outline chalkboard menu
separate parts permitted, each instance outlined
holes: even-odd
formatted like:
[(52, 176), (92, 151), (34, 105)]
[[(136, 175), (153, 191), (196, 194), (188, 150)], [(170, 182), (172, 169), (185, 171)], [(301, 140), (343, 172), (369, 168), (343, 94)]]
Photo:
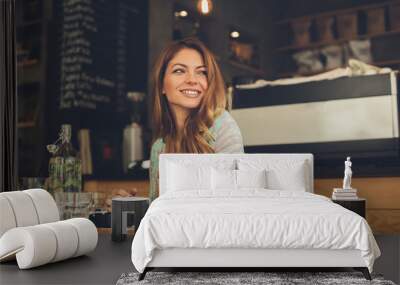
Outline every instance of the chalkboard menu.
[(58, 107), (62, 110), (92, 110), (101, 115), (105, 112), (126, 110), (126, 95), (128, 91), (145, 91), (147, 83), (142, 74), (147, 65), (145, 46), (142, 41), (147, 40), (140, 36), (140, 31), (147, 28), (143, 23), (147, 12), (143, 5), (143, 1), (121, 0), (66, 0), (57, 2), (60, 25), (60, 47), (59, 94)]
[[(128, 92), (135, 91), (147, 93), (148, 37), (148, 0), (64, 0), (52, 2), (53, 17), (49, 26), (48, 50), (46, 53), (49, 57), (48, 61), (47, 112), (48, 120), (46, 128), (49, 134), (49, 142), (58, 136), (60, 125), (67, 123), (72, 125), (73, 136), (72, 143), (78, 148), (77, 131), (81, 129), (89, 129), (95, 176), (103, 179), (110, 178), (117, 178), (123, 175), (122, 164), (122, 141), (123, 129), (130, 121), (132, 109), (132, 104), (127, 97)], [(43, 162), (45, 170), (48, 159)], [(147, 123), (142, 121), (145, 115), (141, 119), (143, 127)]]

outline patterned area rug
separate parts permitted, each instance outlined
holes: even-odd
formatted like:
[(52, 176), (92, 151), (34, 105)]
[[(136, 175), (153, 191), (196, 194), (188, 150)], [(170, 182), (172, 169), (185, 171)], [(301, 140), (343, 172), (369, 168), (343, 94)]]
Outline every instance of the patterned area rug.
[(359, 285), (357, 284), (396, 285), (392, 281), (384, 280), (382, 276), (378, 275), (372, 275), (373, 281), (366, 280), (361, 272), (155, 272), (149, 271), (144, 280), (138, 281), (139, 273), (132, 273), (122, 274), (116, 284), (119, 285), (131, 285), (138, 284), (142, 285), (149, 284), (158, 284), (156, 285), (170, 284), (174, 285), (195, 284), (231, 285), (235, 284), (239, 285), (248, 284), (286, 285), (309, 284), (340, 285), (351, 284)]

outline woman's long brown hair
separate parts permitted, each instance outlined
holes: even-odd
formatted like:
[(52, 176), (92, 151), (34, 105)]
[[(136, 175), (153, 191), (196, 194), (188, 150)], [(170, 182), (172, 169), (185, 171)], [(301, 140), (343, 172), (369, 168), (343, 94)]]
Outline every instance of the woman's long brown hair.
[[(222, 75), (214, 57), (208, 49), (202, 42), (195, 38), (187, 38), (172, 43), (163, 49), (155, 65), (153, 71), (153, 94), (154, 98), (153, 119), (153, 139), (163, 138), (165, 145), (165, 152), (170, 153), (214, 153), (211, 143), (214, 139), (209, 129), (213, 124), (216, 117), (224, 111), (226, 106), (225, 87), (224, 81)], [(166, 96), (162, 93), (164, 77), (168, 64), (177, 53), (184, 48), (192, 49), (198, 51), (201, 55), (205, 66), (207, 70), (207, 77), (208, 87), (198, 107), (194, 109), (192, 109), (184, 124), (183, 130), (179, 132), (176, 126), (175, 117), (168, 103)]]

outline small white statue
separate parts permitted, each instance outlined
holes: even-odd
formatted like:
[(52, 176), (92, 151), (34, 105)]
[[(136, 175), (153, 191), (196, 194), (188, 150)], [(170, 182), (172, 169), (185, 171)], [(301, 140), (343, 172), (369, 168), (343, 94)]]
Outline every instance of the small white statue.
[(343, 189), (352, 189), (351, 184), (352, 175), (352, 171), (351, 166), (352, 168), (352, 162), (350, 161), (350, 157), (347, 157), (347, 160), (344, 162), (345, 166), (344, 176), (343, 185)]

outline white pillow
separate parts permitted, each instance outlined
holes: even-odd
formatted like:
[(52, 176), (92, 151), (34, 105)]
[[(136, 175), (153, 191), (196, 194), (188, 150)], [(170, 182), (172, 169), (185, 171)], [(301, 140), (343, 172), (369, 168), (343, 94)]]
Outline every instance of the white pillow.
[(213, 167), (211, 171), (211, 175), (212, 179), (211, 178), (212, 184), (212, 189), (214, 190), (223, 189), (236, 190), (236, 170), (228, 169), (217, 169)]
[(236, 170), (237, 182), (237, 187), (240, 188), (267, 188), (267, 172), (264, 168), (263, 170)]
[(168, 191), (183, 191), (191, 189), (211, 189), (211, 167), (201, 166), (187, 166), (179, 164), (173, 163), (169, 163), (168, 167), (168, 171), (167, 186)]
[(267, 160), (269, 161), (261, 160), (247, 160), (240, 159), (238, 162), (238, 168), (241, 170), (258, 170), (267, 169), (267, 188), (274, 190), (306, 191), (307, 188), (309, 188), (309, 180), (307, 175), (308, 171), (306, 161), (302, 160)]
[(306, 179), (304, 163), (295, 165), (293, 168), (288, 168), (281, 171), (277, 169), (270, 170), (267, 172), (268, 188), (276, 190), (304, 191), (305, 192), (308, 184)]

